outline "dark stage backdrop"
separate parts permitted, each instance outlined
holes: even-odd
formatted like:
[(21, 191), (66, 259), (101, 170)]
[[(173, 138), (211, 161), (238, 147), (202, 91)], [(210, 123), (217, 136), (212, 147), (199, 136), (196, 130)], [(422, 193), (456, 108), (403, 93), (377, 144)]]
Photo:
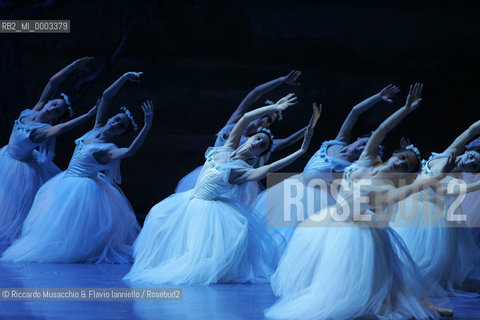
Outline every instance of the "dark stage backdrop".
[[(217, 1), (48, 1), (0, 1), (3, 19), (71, 19), (71, 34), (0, 34), (0, 95), (1, 143), (6, 145), (13, 121), (22, 109), (34, 105), (49, 77), (72, 61), (83, 56), (95, 56), (91, 71), (98, 71), (89, 83), (84, 76), (67, 81), (61, 89), (76, 98), (75, 111), (82, 112), (92, 106), (105, 88), (125, 71), (141, 71), (145, 73), (141, 84), (127, 83), (114, 101), (115, 108), (125, 105), (131, 107), (138, 121), (142, 122), (140, 103), (148, 98), (155, 102), (154, 126), (143, 147), (135, 156), (124, 161), (122, 167), (123, 189), (141, 220), (150, 207), (172, 193), (179, 178), (202, 163), (204, 150), (213, 143), (215, 135), (245, 95), (258, 84), (286, 74), (293, 68), (303, 70), (300, 88), (279, 87), (265, 98), (274, 100), (291, 91), (297, 93), (301, 103), (286, 112), (285, 119), (274, 127), (275, 136), (282, 137), (304, 126), (310, 116), (312, 100), (323, 103), (324, 107), (309, 153), (284, 170), (290, 172), (302, 169), (308, 159), (318, 148), (323, 140), (334, 138), (343, 120), (353, 105), (392, 82), (403, 89), (393, 104), (380, 103), (361, 118), (355, 129), (356, 135), (368, 132), (403, 103), (410, 83), (422, 80), (425, 84), (423, 105), (394, 130), (385, 142), (388, 151), (397, 148), (400, 136), (409, 136), (426, 157), (433, 151), (440, 151), (473, 122), (480, 118), (479, 49), (479, 11), (472, 1), (428, 1), (404, 1), (391, 4), (386, 1), (257, 1), (253, 0)], [(91, 127), (93, 121), (58, 139), (56, 163), (65, 170), (74, 147), (73, 141)], [(132, 134), (117, 143), (124, 146), (134, 138)]]

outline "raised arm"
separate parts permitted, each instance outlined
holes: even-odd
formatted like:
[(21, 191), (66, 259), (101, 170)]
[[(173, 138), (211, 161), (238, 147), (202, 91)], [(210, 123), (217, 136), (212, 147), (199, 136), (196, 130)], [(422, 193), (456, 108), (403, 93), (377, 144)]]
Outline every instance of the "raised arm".
[(49, 81), (45, 87), (41, 95), (39, 100), (34, 107), (33, 110), (37, 111), (42, 109), (44, 105), (48, 100), (52, 98), (55, 93), (60, 85), (73, 71), (86, 68), (86, 64), (92, 60), (92, 57), (85, 57), (75, 61), (55, 74), (55, 75), (51, 77)]
[(282, 111), (293, 105), (297, 103), (297, 97), (292, 93), (291, 93), (279, 100), (277, 103), (250, 111), (244, 114), (240, 120), (236, 124), (232, 130), (224, 146), (235, 148), (234, 149), (238, 147), (238, 144), (242, 135), (247, 128), (250, 122), (263, 116), (269, 114), (273, 112)]
[(139, 82), (141, 76), (144, 72), (127, 72), (118, 79), (109, 87), (104, 91), (98, 108), (95, 123), (95, 127), (103, 126), (106, 122), (108, 117), (108, 110), (110, 106), (111, 102), (113, 98), (118, 92), (125, 82), (128, 81)]
[(447, 188), (443, 186), (442, 186), (437, 189), (437, 193), (441, 194), (445, 194), (449, 196), (457, 196), (461, 194), (461, 193), (464, 194), (477, 191), (480, 190), (480, 180), (479, 180), (472, 183), (466, 184), (466, 190), (455, 188), (452, 192), (448, 192)]
[[(290, 146), (298, 141), (303, 138), (304, 134), (308, 127), (308, 124), (307, 126), (299, 130), (288, 137), (283, 139), (275, 139), (274, 142), (275, 147), (274, 151), (279, 151)], [(322, 104), (318, 105), (314, 102), (312, 105), (313, 107), (319, 109), (317, 110), (321, 110), (322, 106)], [(314, 119), (315, 124), (318, 120), (318, 118)], [(320, 116), (320, 113), (318, 113), (318, 117)]]
[(342, 126), (335, 139), (335, 140), (342, 141), (347, 143), (351, 143), (351, 134), (354, 126), (358, 119), (361, 114), (365, 112), (377, 103), (383, 100), (390, 103), (394, 102), (390, 99), (394, 96), (401, 90), (395, 86), (390, 84), (378, 93), (370, 97), (365, 100), (354, 106), (342, 125)]
[(96, 111), (100, 101), (99, 99), (94, 107), (86, 113), (67, 122), (58, 124), (54, 126), (47, 127), (47, 126), (33, 130), (30, 135), (30, 139), (34, 142), (40, 142), (45, 140), (49, 138), (56, 137), (74, 128), (84, 122), (91, 117), (96, 114)]
[(314, 128), (321, 112), (320, 108), (314, 106), (314, 111), (306, 130), (304, 136), (304, 140), (300, 149), (286, 157), (285, 157), (270, 164), (262, 166), (258, 168), (252, 169), (248, 169), (244, 171), (238, 172), (233, 172), (229, 179), (230, 183), (239, 184), (249, 181), (257, 181), (265, 178), (268, 173), (275, 172), (281, 169), (290, 164), (306, 152), (310, 143), (313, 133)]
[(423, 178), (416, 179), (413, 183), (403, 186), (399, 188), (393, 188), (389, 190), (383, 195), (385, 203), (395, 203), (405, 199), (414, 193), (418, 192), (438, 183), (444, 176), (443, 174), (436, 174), (431, 176)]
[(360, 159), (368, 158), (372, 158), (376, 159), (378, 156), (378, 152), (380, 143), (384, 140), (387, 134), (394, 128), (411, 112), (417, 108), (420, 104), (422, 100), (421, 95), (423, 87), (423, 84), (419, 83), (414, 83), (416, 84), (410, 86), (410, 90), (406, 100), (406, 105), (398, 110), (383, 122), (375, 131), (369, 139), (365, 148), (360, 157)]
[(256, 103), (261, 97), (274, 89), (282, 84), (286, 84), (294, 86), (298, 86), (297, 79), (301, 76), (301, 71), (292, 70), (287, 76), (280, 77), (278, 78), (262, 84), (254, 88), (243, 100), (239, 105), (235, 111), (231, 116), (225, 125), (236, 123), (246, 112), (250, 111), (254, 103)]
[(459, 154), (463, 153), (465, 149), (465, 145), (476, 136), (480, 134), (480, 121), (476, 121), (478, 122), (473, 123), (470, 127), (459, 136), (454, 141), (445, 151), (447, 153), (454, 153)]
[(101, 163), (107, 163), (114, 160), (119, 160), (131, 156), (136, 153), (143, 143), (151, 127), (153, 118), (153, 110), (154, 106), (152, 101), (148, 100), (142, 104), (142, 108), (144, 115), (144, 125), (142, 129), (130, 146), (127, 148), (117, 148), (110, 150), (105, 154), (101, 155), (99, 158)]
[[(477, 181), (473, 183), (467, 184), (467, 188), (466, 192), (468, 193), (473, 192), (480, 190), (480, 181)], [(449, 194), (450, 196), (450, 193)]]

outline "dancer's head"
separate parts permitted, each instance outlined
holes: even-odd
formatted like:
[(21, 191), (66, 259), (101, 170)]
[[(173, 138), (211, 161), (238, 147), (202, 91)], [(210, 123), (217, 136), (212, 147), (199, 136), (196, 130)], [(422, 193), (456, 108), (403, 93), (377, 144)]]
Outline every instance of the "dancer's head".
[(245, 158), (261, 157), (272, 150), (274, 141), (273, 136), (269, 130), (264, 128), (261, 128), (254, 134), (248, 137), (247, 141), (238, 148), (238, 153), (243, 154), (247, 157)]
[(61, 98), (58, 98), (51, 100), (46, 103), (41, 110), (43, 122), (52, 122), (57, 121), (66, 116), (68, 113), (67, 103), (65, 99)]
[(123, 111), (108, 119), (107, 123), (104, 125), (102, 130), (104, 135), (111, 138), (127, 134), (130, 130), (137, 131), (137, 126), (130, 112), (127, 108), (123, 107), (120, 109)]
[[(274, 112), (267, 115), (261, 117), (251, 122), (250, 125), (251, 127), (256, 129), (260, 127), (263, 128), (267, 129), (277, 122), (278, 121), (282, 120), (282, 113), (280, 112)], [(269, 105), (273, 104), (273, 102), (269, 100), (265, 100), (265, 104)]]
[(257, 129), (258, 128), (263, 128), (267, 129), (280, 120), (280, 115), (276, 112), (269, 114), (259, 118), (250, 122), (249, 127), (252, 131)]
[(456, 158), (455, 165), (454, 169), (451, 171), (472, 172), (476, 172), (480, 170), (480, 153), (478, 148), (471, 148), (461, 155)]
[(73, 111), (69, 97), (65, 93), (61, 93), (59, 98), (54, 99), (47, 102), (43, 107), (41, 111), (42, 115), (41, 119), (45, 122), (62, 122), (67, 119), (73, 117)]
[(268, 115), (262, 117), (258, 119), (259, 123), (258, 122), (258, 127), (262, 127), (267, 129), (278, 121), (280, 120), (280, 115), (276, 112), (275, 112)]
[(393, 152), (391, 157), (388, 159), (387, 164), (388, 171), (393, 172), (399, 172), (408, 173), (415, 172), (419, 170), (421, 166), (421, 155), (418, 149), (414, 145), (410, 143), (409, 139), (402, 138), (400, 142), (400, 149)]

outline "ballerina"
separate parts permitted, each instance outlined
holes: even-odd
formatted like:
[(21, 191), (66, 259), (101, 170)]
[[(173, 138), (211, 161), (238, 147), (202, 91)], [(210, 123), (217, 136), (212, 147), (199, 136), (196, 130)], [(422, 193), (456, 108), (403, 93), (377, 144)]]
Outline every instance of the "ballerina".
[(153, 115), (153, 105), (151, 101), (145, 102), (142, 107), (145, 119), (143, 128), (128, 148), (120, 148), (111, 142), (114, 138), (136, 129), (136, 125), (128, 109), (108, 119), (107, 114), (112, 99), (126, 81), (138, 81), (142, 73), (128, 72), (122, 76), (104, 92), (99, 104), (94, 128), (75, 141), (76, 147), (68, 168), (51, 179), (40, 188), (25, 221), (21, 236), (4, 253), (1, 260), (18, 262), (65, 263), (127, 263), (131, 261), (131, 246), (140, 228), (131, 205), (116, 183), (120, 183), (120, 161), (134, 154), (143, 143), (151, 126)]
[[(468, 192), (461, 204), (462, 210), (467, 216), (467, 223), (474, 236), (477, 247), (477, 256), (480, 260), (480, 216), (476, 213), (478, 212), (477, 208), (480, 208), (480, 197), (478, 197), (478, 193), (470, 193), (477, 190), (474, 186), (478, 186), (480, 182), (477, 170), (469, 172), (462, 172), (461, 177), (467, 184), (467, 190)], [(480, 164), (479, 158), (480, 160), (480, 139), (479, 137), (465, 146), (465, 153), (474, 153), (468, 156)]]
[(128, 280), (161, 283), (185, 284), (238, 283), (261, 283), (268, 282), (275, 268), (279, 258), (274, 231), (265, 227), (261, 221), (251, 214), (251, 209), (239, 200), (238, 196), (247, 181), (254, 181), (264, 178), (266, 174), (280, 169), (291, 163), (306, 151), (312, 135), (317, 115), (312, 116), (301, 149), (282, 159), (267, 165), (256, 168), (251, 167), (257, 158), (270, 149), (273, 141), (268, 131), (262, 130), (251, 136), (242, 146), (238, 146), (243, 133), (251, 121), (274, 112), (282, 111), (297, 102), (293, 94), (289, 94), (275, 104), (247, 112), (236, 124), (223, 147), (211, 147), (206, 152), (206, 161), (196, 185), (194, 189), (186, 192), (174, 194), (153, 207), (147, 217), (143, 228), (134, 245), (134, 263), (131, 270), (124, 279)]
[[(441, 294), (442, 290), (429, 281), (427, 286), (417, 279), (417, 270), (407, 251), (399, 237), (388, 225), (389, 207), (382, 204), (396, 203), (418, 189), (436, 183), (441, 176), (430, 177), (402, 187), (397, 187), (385, 184), (384, 173), (391, 172), (396, 182), (407, 173), (415, 171), (420, 165), (412, 150), (406, 149), (396, 153), (385, 163), (378, 157), (379, 145), (386, 136), (404, 117), (418, 106), (420, 102), (421, 85), (416, 84), (410, 91), (405, 105), (383, 122), (370, 138), (358, 161), (346, 169), (340, 194), (343, 200), (336, 205), (322, 210), (298, 226), (277, 269), (271, 280), (274, 293), (282, 296), (273, 306), (266, 310), (265, 314), (268, 318), (281, 319), (351, 319), (359, 317), (371, 317), (401, 319), (409, 318), (424, 319), (442, 314), (450, 314), (451, 310), (439, 308), (423, 299)], [(366, 179), (372, 183), (357, 194), (354, 190)], [(360, 208), (357, 214), (351, 212), (348, 208)], [(364, 195), (368, 195), (368, 202), (361, 202)], [(431, 292), (434, 288), (441, 291)], [(448, 166), (454, 161), (450, 160)]]
[(86, 57), (72, 63), (51, 77), (34, 108), (23, 110), (14, 125), (8, 145), (0, 149), (0, 242), (3, 246), (7, 246), (19, 236), (25, 218), (32, 204), (35, 195), (41, 185), (60, 171), (53, 161), (55, 145), (55, 138), (67, 131), (77, 126), (95, 114), (95, 108), (77, 118), (62, 123), (62, 120), (68, 119), (72, 114), (71, 106), (67, 95), (62, 93), (59, 97), (51, 100), (61, 84), (73, 72), (83, 68), (92, 58)]
[[(222, 129), (217, 133), (217, 137), (214, 146), (219, 147), (223, 146), (226, 142), (232, 130), (241, 117), (247, 112), (251, 110), (256, 102), (263, 96), (284, 83), (290, 86), (300, 86), (297, 81), (301, 74), (301, 71), (293, 70), (287, 75), (260, 85), (255, 88), (245, 97)], [(282, 119), (282, 114), (278, 112), (265, 115), (257, 119), (253, 119), (251, 123), (247, 127), (240, 140), (240, 145), (244, 143), (249, 137), (255, 134), (259, 128), (269, 128), (278, 121)], [(175, 190), (175, 193), (183, 192), (192, 189), (195, 185), (203, 166), (199, 166), (180, 180)], [(306, 128), (303, 128), (285, 139), (275, 139), (275, 151), (281, 150), (293, 144), (303, 137), (303, 134)], [(253, 203), (260, 189), (257, 182), (250, 183), (244, 196), (244, 202), (248, 204)], [(268, 151), (264, 156), (260, 157), (254, 167), (261, 166), (267, 162), (270, 154)]]
[[(413, 210), (417, 212), (415, 219), (398, 214), (391, 224), (402, 238), (410, 251), (413, 258), (422, 272), (434, 279), (450, 293), (455, 295), (455, 289), (469, 289), (463, 285), (465, 280), (473, 275), (476, 263), (476, 246), (474, 236), (465, 221), (448, 221), (447, 216), (455, 198), (454, 194), (445, 194), (448, 183), (454, 178), (448, 175), (437, 189), (429, 188), (409, 197), (398, 206), (398, 210), (407, 212)], [(480, 153), (474, 150), (465, 150), (466, 143), (480, 133), (480, 120), (472, 125), (461, 135), (442, 153), (433, 153), (428, 160), (423, 162), (421, 176), (429, 175), (439, 172), (447, 160), (451, 153), (460, 154), (456, 159), (452, 172), (460, 173), (478, 171), (480, 164)], [(454, 216), (463, 215), (462, 208), (467, 212), (474, 212), (469, 216), (474, 216), (476, 207), (466, 207), (462, 205), (456, 208)], [(478, 189), (474, 183), (467, 186), (466, 192), (471, 192)], [(479, 287), (473, 290), (479, 291)]]
[[(277, 230), (285, 237), (288, 242), (293, 234), (295, 226), (312, 214), (323, 208), (336, 203), (329, 191), (316, 188), (311, 189), (313, 197), (306, 197), (307, 192), (303, 193), (305, 197), (301, 198), (303, 209), (294, 208), (286, 208), (285, 200), (288, 182), (293, 186), (300, 182), (300, 186), (304, 191), (313, 179), (320, 179), (329, 187), (337, 177), (337, 173), (343, 172), (345, 168), (352, 164), (360, 155), (368, 141), (368, 137), (361, 137), (352, 142), (352, 130), (360, 115), (381, 101), (392, 103), (392, 99), (400, 90), (395, 86), (390, 84), (379, 92), (354, 106), (343, 123), (335, 139), (323, 142), (320, 148), (310, 159), (301, 174), (293, 176), (261, 192), (258, 196), (254, 205), (255, 211), (266, 216), (269, 225), (275, 227), (282, 227)], [(326, 203), (321, 203), (322, 192), (327, 192)], [(315, 204), (309, 211), (307, 200)], [(298, 212), (292, 209), (297, 209), (302, 213)]]

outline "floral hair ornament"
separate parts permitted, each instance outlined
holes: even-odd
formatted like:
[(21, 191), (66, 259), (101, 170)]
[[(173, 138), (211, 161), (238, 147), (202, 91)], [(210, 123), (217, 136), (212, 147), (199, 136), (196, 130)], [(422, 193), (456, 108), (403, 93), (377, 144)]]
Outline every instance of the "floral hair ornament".
[[(278, 111), (276, 112), (278, 117), (277, 120), (278, 121), (279, 121), (283, 119), (283, 116), (282, 111)], [(269, 105), (273, 105), (274, 103), (274, 102), (270, 100), (266, 100), (265, 103), (265, 104)]]
[(69, 97), (64, 93), (60, 93), (60, 97), (66, 102), (68, 113), (69, 111), (69, 117), (73, 117), (74, 113), (72, 107)]
[(379, 157), (382, 158), (384, 154), (384, 147), (383, 145), (379, 145), (378, 148), (379, 148), (378, 153)]
[(137, 131), (138, 129), (138, 127), (129, 109), (125, 107), (121, 107), (120, 109), (128, 118), (131, 123), (133, 131)]
[(480, 137), (478, 138), (477, 138), (466, 145), (465, 148), (468, 151), (477, 151), (477, 153), (480, 149)]
[(402, 149), (410, 151), (414, 153), (419, 163), (423, 163), (422, 162), (421, 154), (418, 148), (413, 145), (410, 141), (410, 139), (402, 137), (400, 141), (400, 146)]
[(269, 152), (273, 152), (273, 151), (275, 148), (274, 136), (272, 134), (270, 130), (262, 127), (260, 127), (257, 129), (257, 133), (263, 133), (268, 135), (271, 140), (271, 145), (269, 151)]

